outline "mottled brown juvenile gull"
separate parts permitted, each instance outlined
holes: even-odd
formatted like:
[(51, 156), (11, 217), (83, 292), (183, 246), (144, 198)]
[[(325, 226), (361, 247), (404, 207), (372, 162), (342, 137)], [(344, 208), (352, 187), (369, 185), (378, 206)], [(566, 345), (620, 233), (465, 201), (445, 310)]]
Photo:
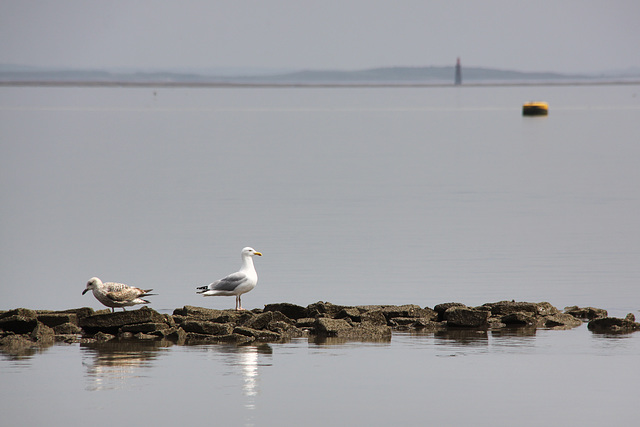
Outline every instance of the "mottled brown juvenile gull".
[(94, 297), (104, 305), (111, 308), (114, 313), (116, 308), (121, 308), (125, 311), (124, 307), (139, 304), (147, 304), (150, 302), (140, 298), (155, 294), (149, 294), (153, 289), (145, 290), (120, 283), (115, 283), (111, 282), (103, 283), (98, 277), (93, 277), (87, 282), (86, 289), (81, 293), (84, 294), (92, 289)]
[(256, 286), (258, 278), (253, 262), (253, 255), (263, 256), (262, 254), (249, 247), (244, 247), (241, 253), (242, 263), (240, 270), (214, 282), (206, 286), (196, 288), (198, 294), (205, 296), (236, 296), (236, 310), (244, 310), (241, 305), (241, 295), (250, 291)]

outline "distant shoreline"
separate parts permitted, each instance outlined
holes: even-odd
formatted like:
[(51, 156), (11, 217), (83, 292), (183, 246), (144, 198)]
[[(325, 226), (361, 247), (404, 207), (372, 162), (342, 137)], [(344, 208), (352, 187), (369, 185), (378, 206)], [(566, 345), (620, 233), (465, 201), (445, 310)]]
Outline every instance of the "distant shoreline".
[(55, 81), (51, 80), (27, 81), (0, 81), (0, 87), (115, 87), (148, 88), (152, 87), (167, 88), (431, 88), (454, 87), (515, 87), (538, 86), (609, 86), (640, 85), (640, 79), (633, 80), (571, 81), (492, 81), (465, 83), (456, 86), (452, 83), (436, 82), (307, 82), (262, 82), (258, 81), (250, 82), (169, 82), (147, 81)]

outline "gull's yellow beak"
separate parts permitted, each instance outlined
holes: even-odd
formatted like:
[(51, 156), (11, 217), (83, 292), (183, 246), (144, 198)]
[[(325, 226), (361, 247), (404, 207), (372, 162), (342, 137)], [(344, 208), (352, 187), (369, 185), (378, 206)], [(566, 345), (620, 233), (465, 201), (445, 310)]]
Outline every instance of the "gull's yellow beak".
[(256, 251), (255, 254), (255, 255), (262, 256), (262, 253)]

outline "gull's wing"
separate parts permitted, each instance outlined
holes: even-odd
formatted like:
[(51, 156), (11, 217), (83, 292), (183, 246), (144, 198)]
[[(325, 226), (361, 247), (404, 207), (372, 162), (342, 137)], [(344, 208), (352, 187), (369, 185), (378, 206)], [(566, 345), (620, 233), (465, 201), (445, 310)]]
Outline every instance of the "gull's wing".
[(107, 283), (107, 291), (106, 296), (110, 299), (117, 302), (121, 302), (130, 301), (137, 298), (145, 293), (145, 291), (141, 289), (135, 287), (131, 287), (124, 284), (118, 283)]
[(240, 272), (236, 272), (210, 284), (208, 287), (209, 290), (214, 290), (227, 291), (229, 292), (235, 290), (239, 286), (246, 282), (248, 279), (245, 274)]

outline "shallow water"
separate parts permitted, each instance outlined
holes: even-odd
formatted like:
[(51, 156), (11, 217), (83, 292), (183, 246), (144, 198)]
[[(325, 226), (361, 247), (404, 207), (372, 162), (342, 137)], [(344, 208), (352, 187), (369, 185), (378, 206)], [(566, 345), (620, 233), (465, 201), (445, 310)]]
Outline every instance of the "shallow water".
[[(95, 426), (123, 423), (223, 423), (229, 425), (319, 425), (334, 424), (379, 425), (426, 422), (453, 425), (505, 426), (510, 425), (535, 426), (543, 423), (592, 426), (615, 422), (633, 423), (640, 414), (635, 402), (638, 381), (637, 356), (640, 351), (640, 334), (616, 336), (593, 335), (583, 326), (569, 331), (539, 330), (531, 335), (520, 331), (480, 332), (471, 331), (448, 334), (421, 334), (395, 333), (389, 343), (361, 343), (355, 342), (316, 344), (300, 338), (287, 343), (237, 347), (228, 345), (176, 346), (164, 347), (152, 344), (55, 345), (29, 358), (16, 360), (0, 356), (3, 419), (11, 424), (38, 425), (73, 424), (90, 418)], [(38, 410), (27, 411), (20, 405), (35, 399)]]
[[(192, 290), (238, 268), (240, 248), (250, 244), (265, 255), (255, 261), (260, 279), (257, 288), (242, 299), (247, 308), (283, 301), (305, 305), (321, 300), (341, 304), (418, 304), (425, 307), (452, 300), (474, 305), (500, 300), (547, 301), (560, 308), (567, 305), (598, 306), (617, 316), (638, 312), (640, 297), (640, 203), (639, 86), (356, 89), (214, 89), (0, 88), (0, 308), (64, 309), (83, 306), (102, 307), (89, 295), (80, 295), (92, 275), (156, 290), (151, 307), (164, 311), (185, 305), (230, 308), (233, 298), (200, 298)], [(222, 422), (233, 425), (364, 424), (438, 422), (447, 425), (530, 425), (539, 424), (598, 425), (613, 421), (633, 421), (640, 415), (634, 402), (638, 381), (637, 358), (640, 334), (611, 337), (591, 334), (584, 326), (570, 331), (537, 331), (534, 335), (491, 333), (458, 336), (394, 334), (391, 343), (314, 344), (304, 340), (253, 347), (206, 346), (157, 348), (56, 345), (21, 360), (0, 355), (0, 411), (13, 424), (53, 424), (89, 418), (98, 425), (122, 422)], [(519, 107), (533, 98), (550, 102), (550, 115), (545, 118), (522, 118)], [(38, 401), (38, 411), (21, 410), (24, 401)]]

